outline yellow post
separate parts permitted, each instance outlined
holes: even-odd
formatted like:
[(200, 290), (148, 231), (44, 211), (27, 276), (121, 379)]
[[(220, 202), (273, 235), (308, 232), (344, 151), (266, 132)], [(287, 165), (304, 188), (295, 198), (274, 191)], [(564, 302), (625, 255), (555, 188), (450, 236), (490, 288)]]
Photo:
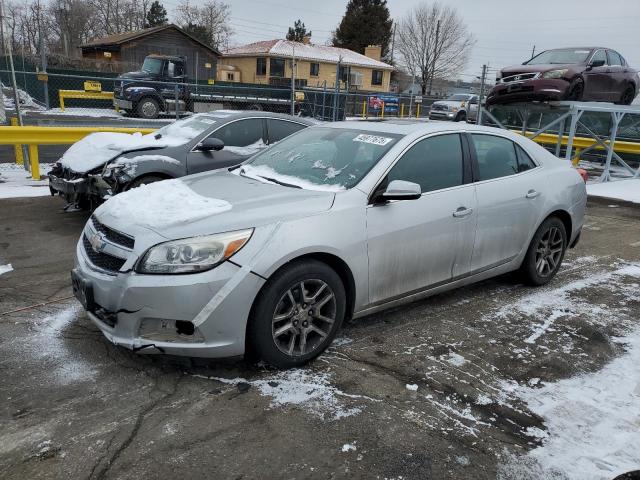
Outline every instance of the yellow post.
[(575, 155), (572, 160), (572, 164), (576, 167), (579, 163), (581, 153), (581, 149), (577, 148), (575, 150)]
[(419, 103), (417, 104), (416, 113), (416, 118), (419, 118), (420, 116), (420, 110), (421, 104)]
[(29, 151), (29, 159), (32, 178), (34, 180), (40, 180), (39, 162), (38, 153), (38, 146), (30, 143), (28, 153)]
[[(24, 157), (22, 147), (23, 146), (19, 144), (15, 144), (14, 147), (14, 151), (16, 160), (16, 164), (20, 165), (24, 165)], [(13, 117), (10, 120), (11, 127), (12, 126), (18, 126), (18, 123), (17, 118)]]
[(402, 118), (404, 113), (404, 104), (401, 104), (400, 114), (400, 118)]
[(366, 107), (367, 101), (365, 100), (363, 101), (362, 112), (362, 118), (365, 118), (366, 114)]
[(382, 101), (381, 108), (381, 118), (384, 118), (385, 103), (383, 102)]
[(63, 95), (62, 91), (59, 91), (59, 102), (61, 111), (65, 111), (64, 99), (64, 95)]

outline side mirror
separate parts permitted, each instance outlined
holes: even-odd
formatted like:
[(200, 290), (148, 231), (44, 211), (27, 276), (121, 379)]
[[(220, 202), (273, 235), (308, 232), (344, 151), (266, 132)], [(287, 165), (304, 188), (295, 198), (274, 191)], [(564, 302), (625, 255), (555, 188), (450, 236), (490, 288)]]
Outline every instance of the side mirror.
[(196, 150), (203, 151), (221, 151), (224, 147), (224, 142), (217, 138), (212, 137), (208, 137), (201, 142), (196, 146)]
[(605, 66), (605, 61), (603, 60), (596, 60), (594, 61), (593, 61), (588, 65), (589, 69)]
[(420, 198), (422, 194), (420, 185), (412, 182), (401, 180), (393, 180), (388, 185), (384, 191), (377, 196), (376, 201), (380, 201), (383, 202), (393, 200), (415, 200)]

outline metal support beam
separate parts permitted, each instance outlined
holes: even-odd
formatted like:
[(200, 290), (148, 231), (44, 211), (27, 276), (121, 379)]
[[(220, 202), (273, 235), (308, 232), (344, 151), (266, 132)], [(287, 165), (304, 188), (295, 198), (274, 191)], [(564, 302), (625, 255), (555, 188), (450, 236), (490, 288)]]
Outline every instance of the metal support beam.
[(612, 125), (610, 134), (609, 139), (609, 144), (607, 150), (607, 156), (605, 164), (604, 170), (600, 177), (600, 182), (606, 182), (611, 180), (610, 172), (610, 168), (611, 162), (613, 156), (615, 143), (617, 136), (618, 128), (621, 121), (625, 115), (625, 112), (611, 112), (612, 120)]

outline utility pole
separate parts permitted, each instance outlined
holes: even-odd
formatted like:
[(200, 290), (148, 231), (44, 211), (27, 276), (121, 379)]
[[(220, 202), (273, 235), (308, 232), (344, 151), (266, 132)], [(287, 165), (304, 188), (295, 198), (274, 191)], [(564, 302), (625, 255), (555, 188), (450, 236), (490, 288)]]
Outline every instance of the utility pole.
[(394, 52), (395, 43), (396, 29), (396, 22), (394, 22), (393, 27), (392, 37), (391, 54), (390, 59), (393, 64)]
[[(47, 61), (46, 56), (45, 45), (42, 28), (41, 15), (41, 5), (39, 0), (37, 6), (38, 10), (38, 15), (37, 22), (38, 20), (39, 42), (39, 46), (41, 54), (41, 64), (42, 72), (46, 77)], [(48, 111), (50, 107), (49, 102), (48, 79), (43, 82), (43, 87), (45, 106)]]
[(483, 65), (482, 70), (481, 82), (480, 91), (478, 102), (478, 109), (476, 122), (477, 126), (482, 124), (482, 100), (483, 96), (487, 70), (487, 65)]
[(293, 51), (291, 65), (291, 115), (294, 116), (295, 114), (295, 69), (296, 65), (295, 58), (295, 43), (292, 47)]
[(429, 80), (428, 95), (431, 95), (432, 89), (433, 79), (435, 72), (435, 61), (438, 49), (439, 35), (441, 22), (442, 21), (438, 20), (436, 29), (435, 42), (432, 57), (432, 62), (431, 60), (432, 65)]

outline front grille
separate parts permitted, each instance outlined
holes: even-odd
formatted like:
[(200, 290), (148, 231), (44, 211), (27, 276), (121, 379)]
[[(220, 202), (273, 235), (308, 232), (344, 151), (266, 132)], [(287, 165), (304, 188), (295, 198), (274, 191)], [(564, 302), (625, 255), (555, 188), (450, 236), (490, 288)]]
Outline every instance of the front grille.
[(445, 105), (437, 104), (433, 104), (431, 108), (431, 110), (438, 111), (444, 111), (448, 110), (448, 107)]
[(100, 223), (94, 215), (92, 215), (91, 220), (95, 229), (99, 232), (103, 234), (109, 241), (115, 244), (125, 247), (129, 249), (133, 249), (135, 242), (134, 238), (119, 232), (108, 227)]
[(533, 73), (527, 73), (515, 74), (504, 77), (501, 79), (501, 83), (505, 84), (535, 79), (539, 77), (540, 73), (538, 71)]
[(523, 86), (523, 87), (513, 90), (504, 89), (504, 90), (498, 92), (499, 95), (505, 95), (513, 93), (522, 93), (533, 92), (535, 87), (531, 86)]
[(126, 260), (101, 252), (96, 252), (92, 247), (86, 235), (83, 235), (83, 245), (88, 258), (93, 265), (106, 271), (116, 273), (122, 268)]

